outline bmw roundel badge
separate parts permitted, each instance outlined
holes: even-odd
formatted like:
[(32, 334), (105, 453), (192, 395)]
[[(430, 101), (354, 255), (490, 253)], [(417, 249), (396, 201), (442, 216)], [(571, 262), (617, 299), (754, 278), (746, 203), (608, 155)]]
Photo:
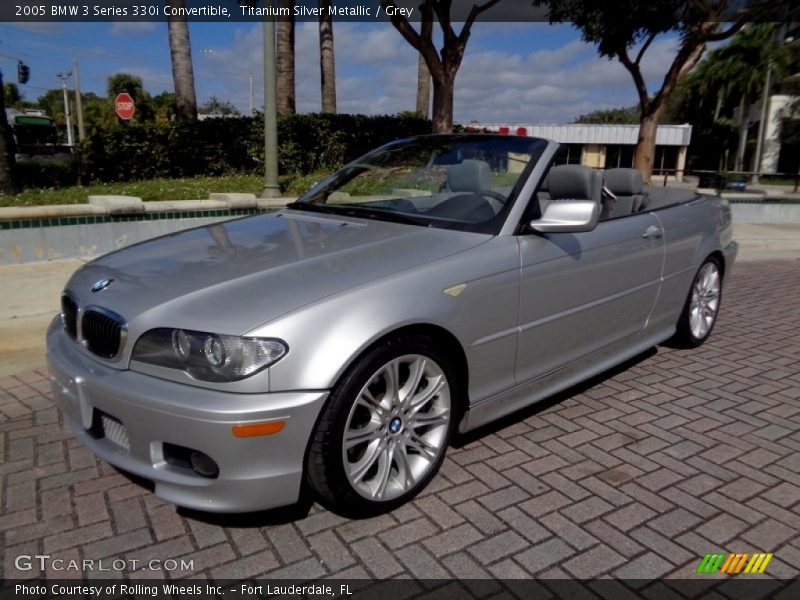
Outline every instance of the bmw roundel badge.
[(107, 288), (115, 280), (112, 278), (107, 278), (109, 279), (104, 279), (97, 282), (91, 287), (91, 291), (95, 293), (99, 292)]

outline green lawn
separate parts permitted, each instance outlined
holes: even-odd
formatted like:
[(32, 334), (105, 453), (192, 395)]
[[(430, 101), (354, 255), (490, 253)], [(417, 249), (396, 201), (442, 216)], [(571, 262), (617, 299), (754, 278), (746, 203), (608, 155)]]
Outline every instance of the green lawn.
[[(14, 196), (0, 195), (0, 206), (31, 206), (86, 203), (89, 195), (124, 195), (141, 197), (143, 201), (207, 199), (210, 192), (235, 192), (260, 194), (263, 190), (263, 177), (254, 175), (232, 175), (216, 177), (203, 177), (179, 179), (156, 179), (145, 181), (111, 183), (53, 189), (26, 190)], [(289, 196), (296, 196), (306, 191), (312, 184), (328, 174), (318, 173), (306, 176), (294, 175), (284, 175), (279, 178), (282, 192)]]
[(778, 185), (793, 186), (797, 183), (797, 178), (786, 177), (782, 176), (766, 176), (762, 175), (760, 178), (760, 183), (765, 184), (774, 185)]

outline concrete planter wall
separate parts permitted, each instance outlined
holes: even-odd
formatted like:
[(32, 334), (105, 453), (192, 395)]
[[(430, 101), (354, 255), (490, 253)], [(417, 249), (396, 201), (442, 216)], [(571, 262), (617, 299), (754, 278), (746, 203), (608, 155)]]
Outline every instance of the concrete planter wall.
[[(0, 265), (36, 262), (64, 258), (86, 258), (98, 256), (138, 242), (184, 229), (195, 227), (272, 209), (294, 199), (279, 199), (255, 202), (255, 198), (230, 197), (218, 197), (206, 201), (146, 202), (142, 212), (140, 200), (132, 214), (120, 209), (119, 202), (97, 202), (87, 205), (78, 205), (0, 209)], [(771, 202), (734, 202), (731, 206), (734, 224), (800, 224), (800, 204), (791, 201)]]
[(800, 203), (774, 202), (759, 202), (755, 203), (732, 203), (731, 208), (734, 223), (749, 224), (800, 224)]

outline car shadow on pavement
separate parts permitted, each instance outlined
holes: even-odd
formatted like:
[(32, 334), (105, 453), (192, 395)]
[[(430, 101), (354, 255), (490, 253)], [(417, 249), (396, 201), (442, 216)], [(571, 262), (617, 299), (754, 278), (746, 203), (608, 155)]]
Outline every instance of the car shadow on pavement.
[(561, 392), (512, 413), (506, 416), (464, 434), (456, 433), (451, 440), (450, 447), (461, 448), (471, 443), (540, 413), (611, 378), (652, 357), (658, 353), (657, 347), (652, 347), (638, 355), (591, 378), (577, 384)]

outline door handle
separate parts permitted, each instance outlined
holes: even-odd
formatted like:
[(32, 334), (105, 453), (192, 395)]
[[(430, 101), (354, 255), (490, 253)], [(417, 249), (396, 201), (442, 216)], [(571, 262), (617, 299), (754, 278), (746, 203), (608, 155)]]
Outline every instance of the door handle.
[(664, 232), (662, 227), (657, 226), (653, 225), (648, 227), (642, 235), (642, 238), (648, 239), (652, 238), (653, 239), (658, 239), (662, 237)]

